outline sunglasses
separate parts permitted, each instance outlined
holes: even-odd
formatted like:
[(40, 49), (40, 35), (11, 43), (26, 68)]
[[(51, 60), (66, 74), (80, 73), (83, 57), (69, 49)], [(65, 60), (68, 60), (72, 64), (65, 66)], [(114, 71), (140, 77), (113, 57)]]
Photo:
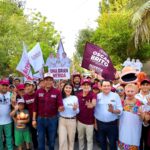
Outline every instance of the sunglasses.
[(125, 91), (122, 89), (116, 89), (116, 91), (117, 93)]

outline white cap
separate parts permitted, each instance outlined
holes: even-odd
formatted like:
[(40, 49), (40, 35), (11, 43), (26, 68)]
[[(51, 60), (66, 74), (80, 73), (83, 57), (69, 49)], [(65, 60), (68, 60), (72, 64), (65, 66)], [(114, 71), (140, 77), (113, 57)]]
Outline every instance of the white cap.
[(44, 75), (44, 78), (49, 78), (47, 77), (53, 78), (53, 74), (48, 72), (49, 73), (45, 73)]
[(34, 82), (30, 80), (28, 80), (24, 82), (26, 83), (25, 84), (35, 85), (34, 84)]
[(18, 100), (17, 98), (17, 103), (25, 103), (24, 99), (20, 98)]

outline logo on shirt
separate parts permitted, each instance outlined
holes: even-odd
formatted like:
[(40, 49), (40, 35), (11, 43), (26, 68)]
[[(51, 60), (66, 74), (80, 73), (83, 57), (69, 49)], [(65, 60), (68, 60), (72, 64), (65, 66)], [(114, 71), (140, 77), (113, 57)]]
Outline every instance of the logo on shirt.
[(115, 102), (115, 100), (110, 100), (111, 102)]
[(34, 99), (28, 99), (30, 100), (26, 100), (26, 104), (30, 104), (34, 102)]
[(44, 93), (39, 93), (39, 97), (44, 97)]
[(51, 98), (56, 98), (56, 95), (51, 95)]

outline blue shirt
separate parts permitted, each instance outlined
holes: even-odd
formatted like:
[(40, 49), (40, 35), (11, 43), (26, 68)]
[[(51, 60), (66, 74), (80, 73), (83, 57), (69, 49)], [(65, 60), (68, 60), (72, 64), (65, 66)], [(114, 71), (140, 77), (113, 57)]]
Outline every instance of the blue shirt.
[(122, 107), (121, 100), (118, 94), (113, 92), (108, 93), (110, 94), (105, 95), (105, 94), (101, 92), (102, 93), (97, 94), (97, 101), (95, 109), (95, 111), (94, 115), (97, 120), (104, 122), (108, 122), (115, 121), (117, 118), (118, 120), (118, 114), (115, 114), (108, 111), (109, 107), (108, 104), (112, 104), (114, 108), (114, 110), (119, 110), (121, 111), (120, 115), (121, 114), (123, 109)]

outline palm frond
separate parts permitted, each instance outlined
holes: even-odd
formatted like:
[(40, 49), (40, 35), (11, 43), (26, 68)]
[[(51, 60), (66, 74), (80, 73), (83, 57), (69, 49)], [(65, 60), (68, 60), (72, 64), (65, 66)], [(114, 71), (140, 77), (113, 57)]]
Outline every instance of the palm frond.
[(140, 7), (133, 16), (132, 20), (131, 22), (134, 29), (135, 29), (134, 34), (134, 42), (135, 48), (139, 48), (137, 47), (142, 43), (146, 41), (149, 42), (150, 40), (150, 1), (147, 2)]

